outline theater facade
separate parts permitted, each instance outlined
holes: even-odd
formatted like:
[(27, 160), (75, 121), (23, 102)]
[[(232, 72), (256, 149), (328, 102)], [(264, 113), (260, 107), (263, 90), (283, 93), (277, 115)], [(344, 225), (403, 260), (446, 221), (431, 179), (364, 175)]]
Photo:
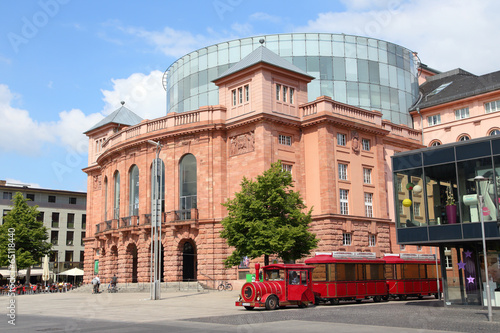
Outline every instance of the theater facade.
[(395, 241), (394, 211), (392, 202), (393, 190), (390, 157), (396, 152), (422, 148), (420, 131), (383, 119), (382, 112), (341, 103), (328, 96), (319, 96), (309, 102), (308, 85), (315, 77), (261, 45), (212, 80), (218, 91), (218, 104), (198, 107), (151, 120), (141, 119), (122, 103), (121, 107), (86, 132), (89, 139), (89, 165), (84, 170), (88, 175), (87, 236), (85, 240), (85, 281), (89, 282), (95, 272), (106, 280), (116, 273), (120, 282), (150, 282), (152, 164), (157, 152), (151, 141), (160, 143), (163, 179), (161, 213), (161, 281), (199, 281), (234, 280), (243, 278), (253, 263), (243, 260), (239, 267), (225, 269), (222, 262), (232, 251), (220, 237), (221, 221), (227, 214), (222, 204), (239, 190), (242, 177), (254, 178), (279, 159), (284, 170), (292, 173), (295, 189), (300, 192), (308, 208), (314, 208), (311, 229), (320, 240), (318, 251), (376, 252), (378, 256), (400, 250)]

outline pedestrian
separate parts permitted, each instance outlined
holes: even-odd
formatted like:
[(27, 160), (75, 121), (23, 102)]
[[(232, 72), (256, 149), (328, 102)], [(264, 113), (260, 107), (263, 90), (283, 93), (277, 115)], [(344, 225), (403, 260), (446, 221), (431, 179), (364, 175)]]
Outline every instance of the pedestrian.
[(93, 294), (99, 293), (99, 289), (100, 281), (99, 277), (97, 275), (93, 278), (92, 282), (93, 288)]

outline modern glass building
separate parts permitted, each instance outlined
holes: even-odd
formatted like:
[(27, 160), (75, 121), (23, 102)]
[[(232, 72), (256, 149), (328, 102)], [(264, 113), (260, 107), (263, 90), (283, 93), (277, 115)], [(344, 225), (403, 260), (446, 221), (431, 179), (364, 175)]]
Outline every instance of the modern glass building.
[(401, 46), (384, 41), (370, 38), (340, 34), (312, 33), (294, 33), (290, 34), (264, 35), (223, 42), (194, 51), (175, 61), (164, 73), (163, 84), (167, 94), (167, 113), (191, 111), (205, 105), (219, 105), (217, 87), (212, 81), (259, 46), (263, 38), (265, 47), (292, 63), (315, 78), (308, 86), (308, 97), (309, 101), (325, 94), (340, 102), (363, 108), (382, 112), (384, 118), (394, 123), (412, 126), (408, 109), (418, 99), (417, 62), (413, 52)]
[[(392, 157), (395, 194), (397, 241), (399, 245), (439, 246), (445, 298), (448, 304), (485, 304), (486, 296), (484, 288), (489, 281), (493, 306), (500, 306), (500, 159), (500, 136), (489, 136), (476, 139), (400, 153)], [(483, 225), (489, 277), (484, 272)]]

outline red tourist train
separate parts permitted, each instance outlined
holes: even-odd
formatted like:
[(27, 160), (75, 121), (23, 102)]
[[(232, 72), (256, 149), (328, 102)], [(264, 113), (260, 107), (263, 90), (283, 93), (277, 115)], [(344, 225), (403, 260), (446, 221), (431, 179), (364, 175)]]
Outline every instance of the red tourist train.
[[(441, 289), (441, 280), (437, 278), (437, 265), (434, 255), (413, 254), (387, 255), (382, 259), (377, 259), (374, 253), (339, 252), (318, 253), (312, 258), (305, 260), (305, 265), (299, 264), (274, 264), (263, 267), (262, 281), (248, 282), (243, 285), (240, 299), (236, 302), (236, 306), (243, 306), (248, 310), (258, 307), (264, 307), (269, 310), (290, 305), (305, 307), (312, 303), (316, 304), (325, 303), (338, 304), (342, 300), (354, 300), (359, 303), (364, 299), (371, 299), (375, 302), (387, 300), (391, 297), (405, 300), (408, 296), (421, 298), (427, 295), (433, 295), (437, 298)], [(256, 264), (256, 276), (259, 277), (259, 264)]]

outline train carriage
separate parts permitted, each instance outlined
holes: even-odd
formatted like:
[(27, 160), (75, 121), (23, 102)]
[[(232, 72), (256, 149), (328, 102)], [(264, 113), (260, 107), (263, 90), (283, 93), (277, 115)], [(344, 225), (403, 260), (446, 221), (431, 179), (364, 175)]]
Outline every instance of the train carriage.
[[(291, 305), (297, 305), (300, 307), (306, 307), (314, 301), (314, 296), (312, 290), (312, 286), (311, 273), (314, 267), (301, 264), (271, 264), (263, 267), (262, 281), (250, 282), (245, 283), (242, 287), (242, 291), (238, 301), (234, 305), (244, 307), (248, 310), (252, 310), (256, 307), (264, 307), (269, 310), (273, 310), (279, 307), (283, 307)], [(259, 277), (260, 264), (256, 264), (256, 277)]]
[(428, 295), (433, 295), (438, 298), (440, 290), (442, 290), (442, 283), (439, 275), (440, 271), (436, 268), (440, 262), (436, 262), (435, 256), (430, 254), (387, 254), (384, 256), (385, 266), (385, 276), (387, 283), (390, 297), (397, 298), (401, 300), (405, 300), (409, 297), (417, 297), (420, 299)]
[(372, 299), (376, 302), (380, 302), (382, 299), (387, 300), (388, 296), (388, 287), (384, 277), (384, 267), (385, 261), (381, 259), (377, 259), (374, 253), (338, 252), (330, 252), (326, 253), (316, 253), (315, 257), (305, 260), (305, 263), (315, 267), (312, 276), (315, 299), (315, 304), (326, 302), (333, 304), (338, 304), (340, 300), (355, 300), (360, 303), (363, 299)]

